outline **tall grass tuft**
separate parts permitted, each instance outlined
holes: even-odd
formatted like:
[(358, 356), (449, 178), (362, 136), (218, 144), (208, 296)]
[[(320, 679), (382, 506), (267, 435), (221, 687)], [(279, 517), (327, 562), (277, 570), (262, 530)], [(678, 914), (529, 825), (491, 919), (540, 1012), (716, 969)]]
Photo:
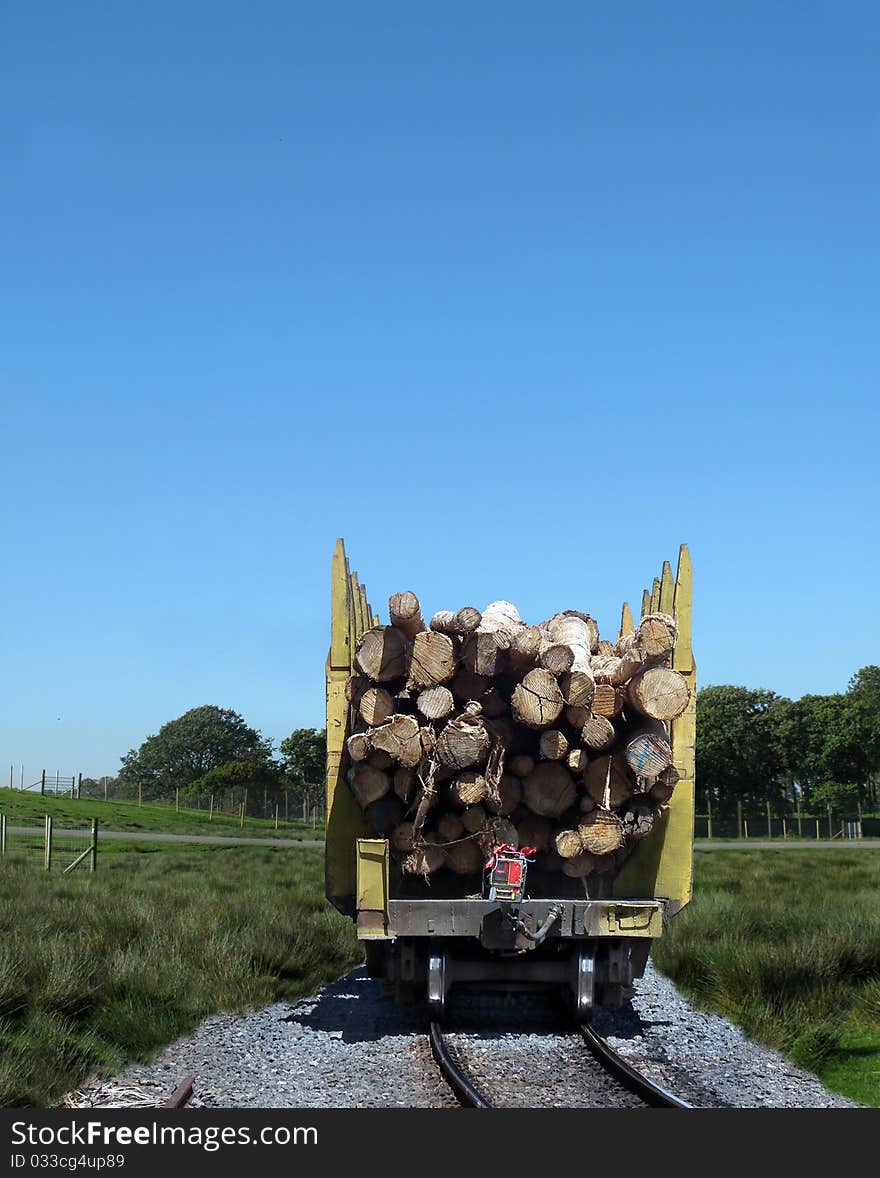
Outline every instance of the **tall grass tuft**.
[(352, 925), (329, 908), (323, 898), (323, 865), (320, 851), (252, 848), (199, 848), (199, 852), (107, 856), (96, 876), (49, 876), (12, 858), (0, 862), (0, 1107), (50, 1105), (89, 1074), (110, 1075), (127, 1061), (144, 1059), (215, 1012), (258, 1007), (276, 999), (299, 997), (344, 972), (361, 959)]

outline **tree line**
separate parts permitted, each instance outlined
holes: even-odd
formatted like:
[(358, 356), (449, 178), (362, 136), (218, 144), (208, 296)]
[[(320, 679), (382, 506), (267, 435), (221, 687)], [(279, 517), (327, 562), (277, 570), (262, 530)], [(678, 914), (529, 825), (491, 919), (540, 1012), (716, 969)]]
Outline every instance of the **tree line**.
[[(119, 774), (111, 780), (108, 791), (115, 800), (172, 801), (178, 796), (181, 804), (205, 806), (212, 795), (233, 807), (245, 801), (248, 815), (262, 816), (282, 801), (312, 809), (323, 797), (326, 751), (325, 730), (297, 729), (279, 743), (277, 754), (272, 741), (247, 724), (241, 715), (232, 710), (204, 704), (167, 723), (122, 758)], [(83, 778), (81, 796), (104, 796), (106, 781)]]
[(698, 809), (704, 809), (707, 799), (718, 816), (735, 815), (738, 801), (746, 813), (763, 812), (769, 802), (773, 815), (782, 816), (798, 811), (818, 813), (830, 805), (837, 812), (873, 811), (880, 805), (880, 667), (872, 665), (857, 671), (844, 694), (807, 695), (793, 701), (768, 690), (731, 686), (710, 686), (698, 691), (696, 759)]

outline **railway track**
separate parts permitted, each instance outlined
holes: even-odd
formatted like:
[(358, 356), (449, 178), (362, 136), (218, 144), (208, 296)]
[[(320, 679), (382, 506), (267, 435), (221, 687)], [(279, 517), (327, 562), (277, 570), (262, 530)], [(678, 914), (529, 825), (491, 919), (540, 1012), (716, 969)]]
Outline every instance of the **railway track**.
[[(685, 1109), (693, 1107), (637, 1071), (587, 1024), (577, 1027), (577, 1035), (569, 1034), (560, 1038), (561, 1050), (570, 1055), (573, 1040), (579, 1042), (581, 1055), (580, 1074), (572, 1075), (571, 1061), (559, 1069), (553, 1055), (549, 1061), (550, 1075), (543, 1077), (554, 1097), (563, 1096), (566, 1083), (576, 1089), (576, 1105), (590, 1107), (592, 1097), (596, 1107), (657, 1107)], [(475, 1052), (474, 1039), (454, 1033), (453, 1041), (435, 1020), (430, 1024), (429, 1037), (432, 1055), (445, 1081), (461, 1105), (474, 1108), (535, 1107), (532, 1101), (540, 1085), (540, 1075), (521, 1068), (510, 1080), (509, 1057), (495, 1056), (483, 1049)]]

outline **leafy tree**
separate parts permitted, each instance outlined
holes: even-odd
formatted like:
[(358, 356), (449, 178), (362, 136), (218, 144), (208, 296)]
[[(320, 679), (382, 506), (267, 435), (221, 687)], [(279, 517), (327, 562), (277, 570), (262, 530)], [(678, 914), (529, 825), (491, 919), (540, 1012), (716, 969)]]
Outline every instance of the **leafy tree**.
[(700, 791), (711, 795), (713, 807), (721, 816), (735, 813), (737, 800), (748, 810), (762, 808), (768, 799), (778, 813), (785, 808), (784, 781), (784, 756), (780, 738), (789, 702), (768, 690), (731, 686), (712, 686), (698, 692), (696, 760), (697, 776)]
[(279, 746), (288, 782), (295, 795), (311, 806), (322, 795), (324, 787), (327, 749), (326, 742), (326, 730), (297, 729), (281, 741)]
[(266, 763), (271, 760), (272, 746), (236, 712), (207, 704), (191, 710), (162, 726), (157, 734), (149, 736), (137, 750), (132, 749), (122, 760), (122, 768), (119, 773), (120, 795), (136, 796), (139, 784), (145, 800), (172, 796), (176, 788), (185, 789), (213, 769), (234, 762)]

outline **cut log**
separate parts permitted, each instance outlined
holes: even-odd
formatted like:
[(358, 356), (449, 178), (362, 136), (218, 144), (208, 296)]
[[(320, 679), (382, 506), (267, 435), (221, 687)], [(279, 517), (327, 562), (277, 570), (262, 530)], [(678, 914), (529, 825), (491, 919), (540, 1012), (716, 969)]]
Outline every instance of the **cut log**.
[(394, 714), (395, 708), (395, 699), (386, 689), (379, 687), (370, 687), (361, 696), (358, 709), (363, 719), (369, 726), (374, 727), (382, 724)]
[(579, 809), (582, 813), (589, 813), (596, 808), (596, 804), (589, 795), (585, 795), (580, 798), (578, 803)]
[(490, 718), (496, 718), (505, 715), (509, 709), (509, 703), (500, 693), (496, 688), (492, 688), (479, 701), (482, 707), (483, 714)]
[(576, 792), (574, 782), (567, 768), (555, 762), (542, 762), (522, 781), (524, 800), (533, 813), (548, 817), (559, 817), (576, 801)]
[(462, 647), (461, 660), (463, 667), (472, 674), (490, 677), (500, 672), (509, 642), (505, 631), (492, 631), (484, 632), (482, 627), (466, 638)]
[(450, 797), (455, 804), (462, 806), (470, 806), (483, 801), (487, 795), (487, 784), (484, 775), (468, 769), (458, 775), (450, 788)]
[(413, 842), (413, 822), (403, 822), (396, 827), (391, 836), (391, 844), (394, 849), (403, 853), (407, 853), (412, 850)]
[(574, 858), (564, 860), (561, 867), (562, 872), (567, 876), (574, 878), (582, 878), (594, 873), (597, 868), (598, 857), (590, 852), (583, 851)]
[(461, 839), (465, 832), (463, 824), (459, 816), (450, 812), (444, 815), (437, 823), (437, 831), (444, 839), (450, 842)]
[(401, 864), (402, 871), (406, 874), (428, 876), (444, 865), (446, 856), (443, 847), (428, 841), (431, 837), (426, 835), (426, 840), (420, 848), (412, 850), (404, 859)]
[(407, 768), (414, 768), (422, 758), (422, 749), (421, 734), (417, 719), (408, 715), (399, 714), (394, 716), (382, 726), (371, 730), (371, 742), (373, 750), (381, 750), (387, 753), (393, 761)]
[(366, 631), (359, 640), (356, 649), (355, 662), (358, 669), (376, 683), (388, 682), (403, 677), (406, 672), (406, 638), (400, 631), (390, 626), (379, 626)]
[(514, 673), (523, 673), (536, 665), (539, 657), (542, 644), (542, 635), (538, 626), (522, 626), (512, 633), (507, 654), (507, 664)]
[(402, 821), (406, 810), (400, 800), (392, 794), (388, 794), (382, 798), (368, 806), (365, 811), (365, 816), (373, 830), (382, 837), (389, 837)]
[(414, 796), (418, 782), (416, 772), (413, 768), (399, 766), (394, 771), (392, 780), (394, 793), (405, 803), (409, 803)]
[(471, 833), (476, 833), (485, 828), (488, 822), (488, 817), (484, 808), (482, 805), (477, 804), (469, 807), (459, 816), (466, 832)]
[(460, 667), (450, 684), (454, 697), (460, 701), (479, 700), (490, 689), (491, 680), (488, 676), (475, 674)]
[(548, 671), (557, 679), (571, 671), (574, 661), (574, 654), (568, 646), (556, 642), (543, 648), (539, 655), (539, 666)]
[(522, 788), (520, 780), (511, 774), (504, 774), (501, 778), (499, 785), (499, 800), (494, 804), (488, 800), (485, 808), (494, 814), (507, 817), (519, 806), (522, 799)]
[(394, 764), (394, 759), (385, 750), (379, 749), (371, 748), (366, 759), (367, 763), (376, 768), (383, 770), (390, 770)]
[(464, 607), (457, 612), (447, 611), (440, 611), (431, 618), (430, 629), (446, 634), (464, 636), (474, 632), (480, 627), (482, 616), (480, 611), (472, 607)]
[(500, 600), (491, 603), (482, 613), (480, 628), (484, 633), (495, 632), (503, 632), (511, 634), (523, 625), (519, 612), (516, 606), (506, 601)]
[(589, 669), (585, 671), (572, 671), (562, 676), (560, 680), (560, 689), (567, 706), (580, 706), (591, 707), (596, 691), (596, 684), (592, 673)]
[(611, 747), (616, 739), (616, 732), (611, 722), (604, 716), (591, 715), (584, 724), (581, 730), (580, 739), (587, 748), (596, 751), (602, 751)]
[(636, 802), (629, 806), (620, 816), (624, 826), (626, 840), (634, 842), (642, 840), (652, 831), (654, 819), (650, 804), (643, 802)]
[(643, 715), (657, 720), (669, 720), (677, 718), (686, 710), (690, 695), (686, 679), (676, 671), (662, 666), (648, 666), (635, 674), (628, 684), (627, 691), (627, 699), (631, 706)]
[(424, 689), (419, 694), (416, 701), (416, 707), (427, 720), (434, 721), (444, 719), (452, 713), (455, 705), (453, 695), (448, 687), (438, 685)]
[(351, 769), (350, 783), (352, 791), (363, 809), (382, 798), (391, 790), (391, 780), (387, 773), (363, 762)]
[(589, 765), (589, 757), (585, 748), (575, 747), (570, 750), (567, 756), (566, 761), (569, 769), (574, 773), (581, 773), (585, 772)]
[(483, 855), (476, 839), (468, 839), (453, 843), (446, 848), (445, 853), (446, 866), (457, 875), (473, 875), (482, 871), (484, 863)]
[(655, 778), (672, 764), (672, 751), (667, 739), (656, 729), (646, 728), (630, 736), (627, 741), (625, 753), (628, 764), (636, 775), (650, 780)]
[(454, 676), (456, 668), (456, 650), (452, 639), (446, 635), (432, 631), (424, 631), (417, 634), (413, 640), (410, 654), (408, 687), (426, 688), (447, 682)]
[(483, 721), (479, 704), (469, 703), (461, 715), (447, 722), (437, 740), (436, 755), (441, 764), (460, 770), (466, 769), (484, 764), (489, 753), (490, 745), (490, 738)]
[(590, 706), (593, 713), (610, 718), (618, 715), (622, 709), (624, 697), (624, 690), (608, 684), (595, 684), (595, 692)]
[(535, 767), (536, 762), (533, 757), (523, 754), (519, 754), (510, 758), (508, 765), (510, 772), (518, 778), (521, 779), (528, 775)]
[(541, 758), (548, 761), (561, 761), (566, 755), (568, 751), (568, 740), (562, 732), (556, 729), (549, 729), (542, 732), (539, 741), (539, 749)]
[(572, 651), (572, 670), (589, 674), (592, 640), (592, 633), (587, 616), (573, 611), (569, 611), (554, 616), (546, 626), (551, 642), (567, 646)]
[(631, 638), (642, 658), (658, 658), (671, 654), (678, 636), (678, 629), (674, 619), (671, 615), (663, 613), (651, 613), (641, 619)]
[[(623, 754), (602, 756), (590, 763), (584, 778), (584, 783), (589, 796), (598, 806), (606, 805), (615, 810), (635, 794), (637, 786), (636, 779)], [(606, 787), (608, 792), (608, 800), (606, 804)]]
[(537, 852), (544, 852), (551, 844), (553, 827), (550, 819), (536, 815), (528, 815), (517, 824), (520, 847), (534, 847)]
[(410, 591), (405, 591), (393, 595), (389, 601), (389, 616), (391, 624), (398, 629), (408, 638), (413, 638), (426, 628), (419, 601), (415, 594)]
[(658, 775), (649, 792), (648, 797), (655, 804), (662, 804), (667, 802), (671, 797), (680, 778), (680, 774), (674, 765), (670, 765)]
[(619, 686), (627, 682), (642, 666), (642, 660), (637, 658), (623, 657), (615, 655), (604, 655), (598, 654), (591, 657), (591, 668), (597, 685), (601, 683)]
[(585, 706), (575, 705), (566, 708), (565, 715), (568, 722), (576, 732), (580, 732), (585, 724), (591, 717), (592, 713), (590, 708)]
[(554, 842), (556, 850), (560, 857), (564, 859), (573, 859), (583, 852), (584, 846), (581, 838), (577, 830), (569, 829), (563, 829), (556, 834)]
[(519, 722), (535, 729), (547, 728), (554, 724), (563, 711), (563, 697), (555, 678), (544, 669), (534, 669), (526, 674), (521, 683), (517, 684), (512, 697), (511, 706), (514, 718)]
[(598, 808), (585, 816), (577, 829), (585, 849), (595, 855), (604, 855), (614, 851), (624, 842), (624, 825), (615, 813)]
[(476, 841), (486, 859), (498, 847), (506, 844), (515, 848), (519, 846), (519, 834), (516, 826), (505, 818), (496, 817), (488, 819), (487, 826), (477, 836)]
[(347, 738), (346, 746), (350, 759), (355, 762), (363, 761), (366, 757), (370, 750), (370, 738), (368, 733), (355, 733)]

